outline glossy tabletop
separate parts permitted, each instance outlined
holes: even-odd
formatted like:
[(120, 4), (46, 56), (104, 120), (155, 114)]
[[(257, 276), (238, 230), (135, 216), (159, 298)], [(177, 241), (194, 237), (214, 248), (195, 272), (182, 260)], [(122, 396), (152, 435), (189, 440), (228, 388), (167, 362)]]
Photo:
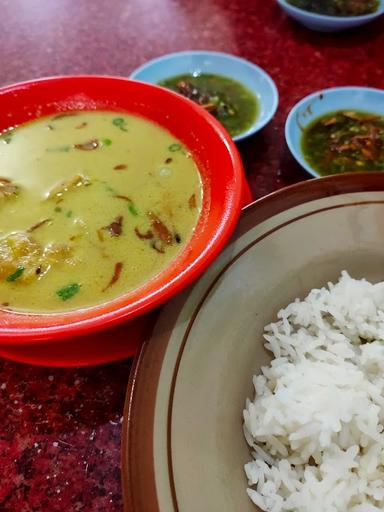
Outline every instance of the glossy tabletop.
[[(239, 146), (253, 194), (257, 198), (285, 185), (308, 177), (289, 156), (284, 141), (283, 127), (288, 112), (295, 102), (312, 91), (339, 85), (362, 85), (384, 88), (384, 18), (354, 31), (331, 35), (311, 32), (288, 19), (273, 0), (206, 0), (199, 2), (188, 0), (115, 0), (108, 2), (96, 0), (0, 0), (0, 85), (51, 75), (66, 74), (103, 74), (128, 76), (133, 69), (147, 60), (165, 53), (189, 49), (207, 49), (227, 52), (242, 56), (262, 66), (274, 79), (280, 94), (280, 106), (274, 119), (263, 131)], [(3, 361), (0, 365), (0, 459), (2, 464), (0, 492), (0, 511), (24, 512), (87, 511), (113, 512), (122, 510), (120, 475), (120, 437), (124, 398), (131, 362), (126, 361), (93, 368), (71, 369), (40, 368)]]

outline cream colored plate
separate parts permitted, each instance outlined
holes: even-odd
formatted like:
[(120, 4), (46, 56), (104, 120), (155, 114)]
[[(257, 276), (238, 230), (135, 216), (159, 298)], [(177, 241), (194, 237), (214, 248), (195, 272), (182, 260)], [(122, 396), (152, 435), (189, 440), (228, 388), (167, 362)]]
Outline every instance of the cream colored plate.
[(251, 378), (269, 358), (262, 345), (262, 327), (274, 319), (279, 308), (304, 295), (312, 288), (324, 285), (329, 280), (336, 280), (343, 269), (348, 270), (352, 276), (384, 281), (384, 174), (346, 175), (302, 183), (269, 196), (246, 209), (231, 243), (194, 287), (172, 301), (163, 309), (151, 340), (143, 348), (131, 377), (127, 398), (123, 444), (123, 479), (126, 510), (132, 512), (252, 512), (258, 510), (246, 495), (247, 483), (242, 466), (251, 458), (242, 433), (242, 411), (246, 397), (253, 394)]

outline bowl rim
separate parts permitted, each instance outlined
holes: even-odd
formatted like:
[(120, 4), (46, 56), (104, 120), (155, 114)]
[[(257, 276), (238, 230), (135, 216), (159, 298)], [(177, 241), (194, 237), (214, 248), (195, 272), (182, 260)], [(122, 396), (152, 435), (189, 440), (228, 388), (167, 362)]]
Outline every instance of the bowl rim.
[[(124, 407), (121, 449), (122, 470), (121, 474), (124, 506), (125, 512), (162, 512), (157, 497), (154, 463), (153, 441), (154, 437), (154, 416), (157, 390), (161, 375), (162, 367), (173, 327), (188, 298), (189, 292), (168, 304), (166, 313), (171, 315), (166, 318), (164, 313), (160, 314), (151, 337), (145, 341), (135, 359), (129, 375)], [(268, 219), (284, 211), (308, 202), (342, 194), (364, 192), (384, 191), (384, 173), (376, 172), (374, 173), (354, 173), (329, 176), (303, 181), (271, 193), (247, 206), (242, 213), (240, 224), (231, 241), (240, 237), (249, 229), (247, 217), (253, 214), (251, 226), (255, 226)], [(168, 398), (168, 443), (170, 440), (170, 425), (172, 397)], [(175, 491), (171, 482), (171, 493), (173, 497), (175, 512), (177, 508), (175, 502)], [(180, 353), (174, 368), (180, 364)], [(171, 385), (173, 390), (175, 383), (175, 373)], [(138, 485), (138, 481), (145, 481), (145, 486)], [(170, 465), (170, 452), (168, 448), (168, 465)]]
[[(42, 84), (80, 81), (112, 83), (135, 83), (149, 90), (157, 91), (157, 94), (166, 95), (183, 104), (200, 116), (211, 128), (223, 145), (223, 149), (231, 163), (233, 171), (231, 192), (220, 225), (215, 227), (212, 238), (200, 255), (187, 265), (186, 268), (165, 285), (145, 293), (144, 297), (133, 302), (129, 299), (123, 306), (119, 306), (106, 313), (99, 311), (95, 308), (95, 314), (88, 318), (70, 321), (80, 310), (90, 310), (94, 308), (80, 308), (63, 313), (33, 314), (25, 314), (34, 320), (34, 325), (20, 328), (16, 327), (8, 327), (0, 322), (0, 344), (4, 347), (17, 346), (54, 342), (70, 337), (88, 335), (109, 328), (138, 317), (156, 308), (196, 279), (212, 262), (224, 247), (237, 223), (240, 212), (244, 189), (244, 177), (242, 161), (233, 140), (218, 121), (202, 109), (182, 96), (153, 84), (131, 80), (125, 77), (109, 75), (85, 75), (64, 75), (41, 77), (27, 81), (10, 84), (0, 88), (0, 96), (13, 93), (24, 89)], [(41, 326), (35, 319), (39, 317), (54, 317), (59, 315), (67, 317), (68, 322), (59, 325)], [(159, 276), (172, 265), (172, 261), (158, 274)], [(100, 305), (109, 304), (115, 302), (111, 300)]]
[[(244, 132), (231, 138), (236, 142), (245, 139), (263, 129), (272, 119), (275, 115), (279, 104), (279, 93), (275, 82), (268, 72), (258, 65), (242, 57), (223, 52), (207, 50), (186, 50), (184, 51), (172, 52), (157, 57), (145, 62), (133, 71), (129, 76), (132, 80), (145, 81), (140, 79), (140, 74), (155, 65), (162, 63), (166, 64), (175, 59), (193, 57), (199, 57), (203, 58), (204, 56), (222, 58), (234, 61), (252, 71), (252, 73), (262, 76), (270, 88), (272, 101), (272, 107), (268, 110), (267, 114), (261, 123), (258, 117), (250, 128)], [(236, 80), (244, 85), (243, 82), (232, 73), (222, 75)]]
[[(299, 100), (290, 110), (285, 123), (284, 129), (285, 141), (292, 155), (295, 159), (304, 169), (306, 171), (315, 178), (322, 177), (306, 160), (301, 150), (301, 143), (297, 148), (292, 139), (290, 132), (290, 127), (295, 126), (295, 130), (301, 130), (297, 122), (296, 117), (298, 112), (303, 106), (322, 95), (328, 94), (355, 92), (378, 93), (384, 97), (384, 90), (378, 88), (359, 86), (341, 86), (337, 87), (326, 88), (312, 93)], [(315, 121), (317, 118), (313, 118), (311, 122)], [(328, 112), (334, 111), (333, 109)]]
[(359, 21), (369, 21), (374, 19), (378, 17), (384, 13), (384, 0), (378, 0), (379, 4), (377, 10), (372, 13), (362, 15), (352, 16), (340, 16), (328, 15), (316, 13), (302, 9), (291, 4), (286, 0), (277, 0), (281, 7), (286, 8), (286, 10), (308, 19), (317, 20), (321, 20), (325, 22), (333, 22), (337, 21), (341, 25), (345, 24), (347, 20), (353, 23)]

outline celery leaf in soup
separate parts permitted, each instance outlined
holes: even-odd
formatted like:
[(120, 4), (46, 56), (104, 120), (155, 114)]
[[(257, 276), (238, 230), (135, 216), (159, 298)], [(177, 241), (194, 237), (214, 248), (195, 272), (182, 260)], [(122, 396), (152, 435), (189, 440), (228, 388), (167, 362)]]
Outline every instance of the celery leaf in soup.
[(23, 273), (25, 269), (23, 266), (18, 266), (16, 270), (6, 278), (7, 283), (8, 282), (12, 282), (18, 279)]
[(124, 118), (118, 117), (119, 118), (114, 118), (112, 122), (114, 126), (118, 127), (121, 131), (128, 131), (127, 129), (126, 122)]
[(63, 301), (66, 301), (70, 299), (80, 291), (81, 286), (77, 283), (72, 283), (70, 284), (65, 286), (59, 289), (56, 293), (59, 298)]

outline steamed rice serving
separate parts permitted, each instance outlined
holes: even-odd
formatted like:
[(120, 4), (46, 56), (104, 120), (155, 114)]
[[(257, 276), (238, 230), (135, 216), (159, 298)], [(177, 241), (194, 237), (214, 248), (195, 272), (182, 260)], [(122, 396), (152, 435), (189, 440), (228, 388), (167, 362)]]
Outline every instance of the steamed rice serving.
[(247, 400), (244, 412), (244, 431), (247, 442), (252, 448), (252, 461), (244, 466), (249, 485), (248, 494), (252, 501), (265, 512), (382, 512), (384, 507), (384, 282), (372, 284), (364, 280), (353, 279), (344, 271), (337, 285), (329, 283), (327, 288), (313, 289), (303, 301), (297, 300), (278, 313), (278, 321), (265, 327), (265, 346), (275, 357), (268, 366), (263, 367), (260, 375), (254, 376), (255, 397), (253, 401)]

